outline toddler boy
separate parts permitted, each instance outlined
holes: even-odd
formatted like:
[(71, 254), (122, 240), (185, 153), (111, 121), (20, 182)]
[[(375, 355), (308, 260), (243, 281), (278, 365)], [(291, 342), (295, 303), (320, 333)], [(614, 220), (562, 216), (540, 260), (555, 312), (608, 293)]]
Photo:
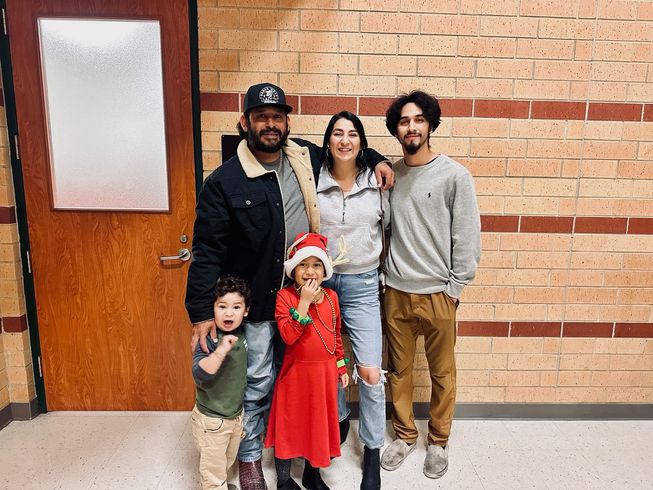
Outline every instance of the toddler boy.
[(249, 310), (250, 290), (241, 278), (227, 277), (218, 280), (215, 288), (214, 315), (217, 332), (216, 339), (211, 334), (207, 338), (208, 354), (204, 352), (198, 344), (194, 354), (192, 371), (196, 386), (196, 403), (191, 415), (193, 435), (200, 453), (200, 473), (202, 489), (227, 490), (227, 471), (235, 461), (243, 430), (243, 402), (247, 376), (247, 347), (244, 330), (241, 325)]

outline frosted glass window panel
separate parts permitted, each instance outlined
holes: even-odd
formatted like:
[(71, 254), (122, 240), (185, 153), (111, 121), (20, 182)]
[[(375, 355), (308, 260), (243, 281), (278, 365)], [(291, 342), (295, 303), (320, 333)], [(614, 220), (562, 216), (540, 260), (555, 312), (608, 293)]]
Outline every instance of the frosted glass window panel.
[(160, 26), (158, 21), (40, 18), (38, 22), (45, 99), (54, 205), (56, 209), (120, 210), (167, 211), (169, 206), (165, 134)]

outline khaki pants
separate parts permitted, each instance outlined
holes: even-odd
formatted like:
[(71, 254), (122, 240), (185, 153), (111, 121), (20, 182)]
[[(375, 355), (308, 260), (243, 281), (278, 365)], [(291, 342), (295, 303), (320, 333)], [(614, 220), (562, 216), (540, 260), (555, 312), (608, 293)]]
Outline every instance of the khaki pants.
[(444, 446), (448, 441), (455, 404), (456, 386), (456, 371), (454, 355), (456, 336), (455, 324), (457, 304), (443, 292), (428, 294), (413, 294), (387, 288), (384, 298), (384, 310), (386, 321), (386, 332), (388, 343), (388, 379), (394, 411), (392, 421), (397, 437), (410, 444), (417, 440), (418, 432), (414, 423), (413, 404), (413, 366), (418, 335), (422, 333), (424, 337), (425, 351), (431, 379), (430, 417), (428, 443)]
[(243, 425), (242, 414), (234, 419), (224, 419), (216, 417), (210, 417), (203, 414), (195, 406), (191, 414), (191, 422), (192, 432), (197, 446), (200, 452), (200, 462), (199, 466), (202, 489), (210, 489), (227, 490), (227, 472), (236, 459), (241, 438)]

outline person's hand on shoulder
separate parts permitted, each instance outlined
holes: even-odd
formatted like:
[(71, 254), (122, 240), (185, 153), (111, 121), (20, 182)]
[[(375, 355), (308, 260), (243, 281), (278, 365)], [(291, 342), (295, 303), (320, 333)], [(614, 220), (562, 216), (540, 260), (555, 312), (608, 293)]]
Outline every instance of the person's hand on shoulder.
[(383, 190), (388, 190), (394, 186), (394, 172), (389, 161), (386, 160), (377, 164), (374, 170), (376, 179), (379, 187)]
[(191, 351), (193, 354), (199, 341), (202, 351), (208, 354), (208, 348), (206, 342), (206, 337), (210, 334), (212, 338), (217, 338), (217, 328), (214, 319), (210, 319), (205, 321), (193, 324), (192, 328)]

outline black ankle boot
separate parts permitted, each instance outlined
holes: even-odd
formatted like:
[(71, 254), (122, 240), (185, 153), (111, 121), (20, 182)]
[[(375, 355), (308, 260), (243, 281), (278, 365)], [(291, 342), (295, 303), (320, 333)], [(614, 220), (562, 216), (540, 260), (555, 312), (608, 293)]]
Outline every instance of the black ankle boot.
[(349, 432), (350, 426), (349, 416), (343, 420), (339, 422), (340, 439), (340, 443), (342, 446), (346, 440)]
[(330, 490), (326, 484), (321, 477), (319, 468), (315, 468), (310, 465), (308, 461), (305, 462), (304, 470), (302, 480), (302, 485), (308, 490)]
[(366, 446), (364, 446), (363, 469), (363, 476), (360, 487), (360, 490), (381, 490), (380, 467), (380, 460), (379, 449), (370, 449)]
[(277, 483), (277, 490), (302, 490), (300, 486), (291, 478), (287, 479), (283, 484)]

